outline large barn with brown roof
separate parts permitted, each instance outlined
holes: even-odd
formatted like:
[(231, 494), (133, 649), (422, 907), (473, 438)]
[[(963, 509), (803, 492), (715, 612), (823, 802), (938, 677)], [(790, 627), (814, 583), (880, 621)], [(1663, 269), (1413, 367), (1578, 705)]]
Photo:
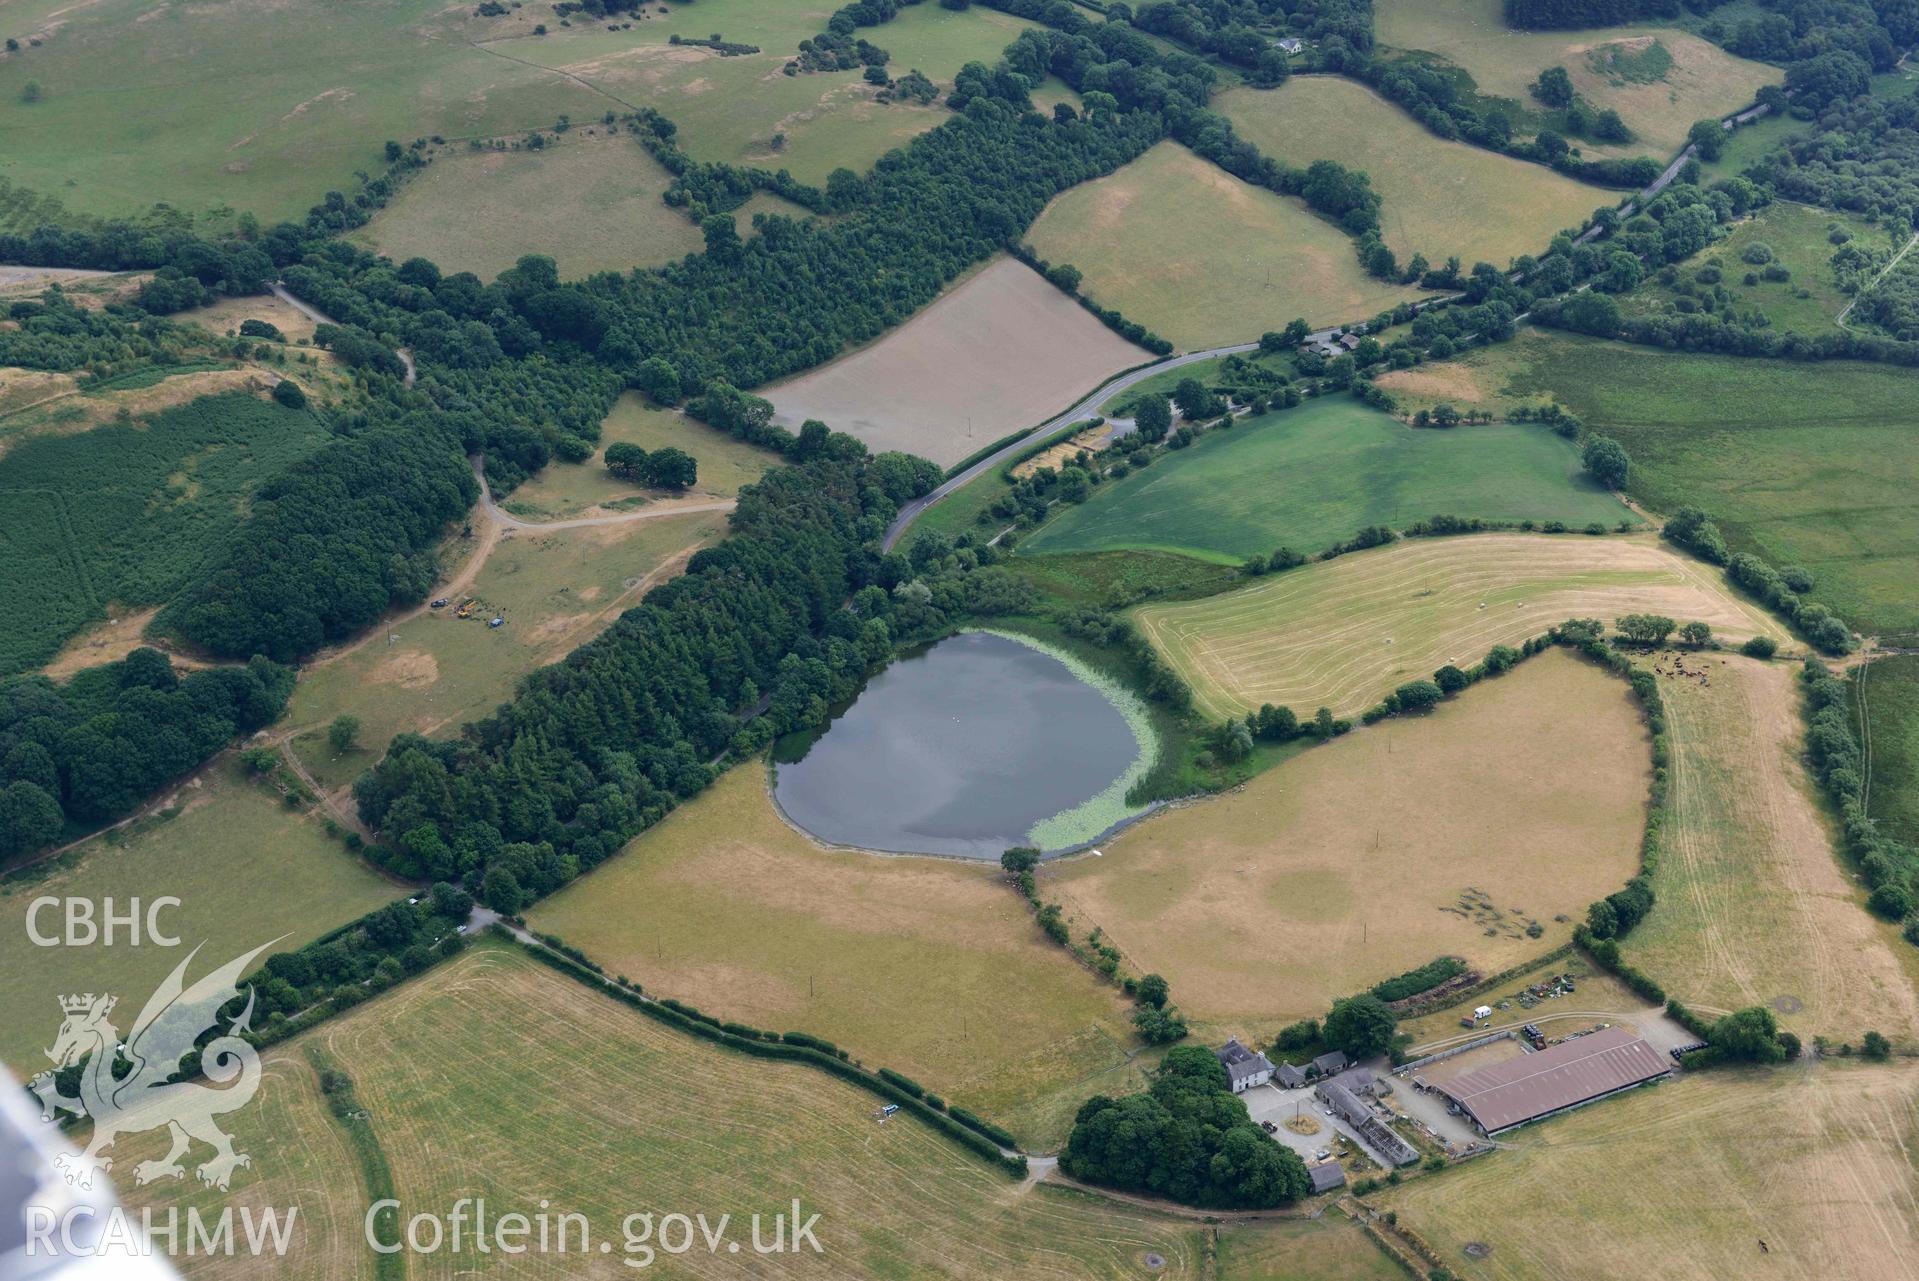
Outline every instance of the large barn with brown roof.
[(1456, 1104), (1483, 1133), (1492, 1135), (1670, 1075), (1673, 1067), (1644, 1040), (1625, 1028), (1608, 1028), (1511, 1060), (1428, 1085), (1415, 1077), (1415, 1085), (1436, 1090)]

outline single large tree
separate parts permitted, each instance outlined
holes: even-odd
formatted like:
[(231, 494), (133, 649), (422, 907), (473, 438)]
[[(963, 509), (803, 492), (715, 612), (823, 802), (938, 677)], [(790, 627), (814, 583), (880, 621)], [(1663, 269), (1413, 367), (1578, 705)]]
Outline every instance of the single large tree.
[(1323, 1034), (1327, 1043), (1342, 1051), (1355, 1060), (1368, 1058), (1384, 1053), (1390, 1048), (1397, 1024), (1396, 1016), (1382, 1000), (1368, 993), (1342, 999), (1335, 1002), (1323, 1024)]

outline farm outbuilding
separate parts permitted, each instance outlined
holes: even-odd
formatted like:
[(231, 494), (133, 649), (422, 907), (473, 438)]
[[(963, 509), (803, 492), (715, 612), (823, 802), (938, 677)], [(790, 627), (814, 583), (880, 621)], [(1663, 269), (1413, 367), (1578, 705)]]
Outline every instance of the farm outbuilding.
[(1307, 1167), (1313, 1193), (1323, 1193), (1342, 1186), (1347, 1182), (1342, 1167), (1334, 1161), (1326, 1161)]
[(1473, 1124), (1489, 1137), (1525, 1124), (1670, 1075), (1673, 1065), (1631, 1030), (1614, 1027), (1576, 1037), (1546, 1049), (1441, 1081), (1429, 1087), (1415, 1077), (1415, 1085), (1437, 1090), (1463, 1111)]

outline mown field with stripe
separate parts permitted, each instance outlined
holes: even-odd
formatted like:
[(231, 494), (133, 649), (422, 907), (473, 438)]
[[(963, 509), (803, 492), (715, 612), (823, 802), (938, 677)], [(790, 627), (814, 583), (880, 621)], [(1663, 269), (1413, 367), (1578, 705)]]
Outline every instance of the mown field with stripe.
[(1705, 676), (1675, 675), (1670, 657), (1657, 660), (1671, 741), (1671, 813), (1663, 829), (1662, 856), (1653, 881), (1658, 906), (1621, 946), (1627, 958), (1687, 1003), (1721, 1010), (1760, 1004), (1774, 1009), (1781, 1023), (1809, 1041), (1814, 1034), (1854, 1042), (1869, 1028), (1902, 1042), (1919, 1035), (1919, 952), (1899, 938), (1897, 927), (1874, 918), (1864, 909), (1864, 890), (1839, 864), (1825, 807), (1798, 757), (1804, 732), (1795, 664), (1764, 664), (1735, 656), (1686, 656), (1684, 666)]
[(1570, 617), (1612, 618), (1628, 612), (1652, 612), (1710, 623), (1716, 635), (1735, 642), (1760, 633), (1790, 644), (1784, 628), (1755, 604), (1735, 597), (1719, 571), (1669, 550), (1651, 536), (1551, 536), (1501, 533), (1409, 541), (1300, 568), (1238, 591), (1194, 602), (1144, 606), (1134, 614), (1142, 630), (1193, 687), (1199, 708), (1215, 718), (1243, 714), (1265, 703), (1295, 707), (1304, 716), (1323, 704), (1342, 714), (1357, 712), (1400, 683), (1425, 677), (1442, 665), (1477, 663), (1493, 645), (1515, 645)]

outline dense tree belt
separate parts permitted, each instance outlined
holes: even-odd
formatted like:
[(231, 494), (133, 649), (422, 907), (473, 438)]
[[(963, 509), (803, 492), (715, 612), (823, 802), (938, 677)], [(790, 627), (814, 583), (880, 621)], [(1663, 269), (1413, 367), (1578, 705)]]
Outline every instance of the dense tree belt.
[(293, 672), (260, 657), (243, 667), (212, 668), (180, 677), (160, 651), (139, 648), (122, 661), (85, 669), (63, 686), (37, 675), (0, 683), (0, 860), (28, 853), (55, 842), (69, 823), (84, 827), (118, 819), (159, 786), (188, 772), (238, 736), (261, 728), (277, 718), (293, 688)]
[[(1571, 29), (1613, 26), (1679, 17), (1683, 9), (1679, 0), (1504, 0), (1504, 15), (1507, 25), (1524, 30)], [(1702, 11), (1724, 0), (1688, 0), (1689, 6)]]
[(892, 650), (887, 627), (843, 607), (866, 570), (861, 544), (883, 528), (897, 504), (869, 480), (851, 441), (805, 464), (777, 470), (742, 493), (730, 539), (693, 557), (684, 576), (657, 589), (596, 640), (527, 678), (515, 700), (450, 743), (403, 735), (354, 789), (363, 820), (388, 832), (422, 876), (465, 875), (491, 906), (512, 913), (599, 862), (715, 776), (708, 762), (729, 749), (766, 690), (771, 697), (750, 738), (756, 747), (769, 735), (822, 719), (827, 705), (851, 696), (869, 669)]

